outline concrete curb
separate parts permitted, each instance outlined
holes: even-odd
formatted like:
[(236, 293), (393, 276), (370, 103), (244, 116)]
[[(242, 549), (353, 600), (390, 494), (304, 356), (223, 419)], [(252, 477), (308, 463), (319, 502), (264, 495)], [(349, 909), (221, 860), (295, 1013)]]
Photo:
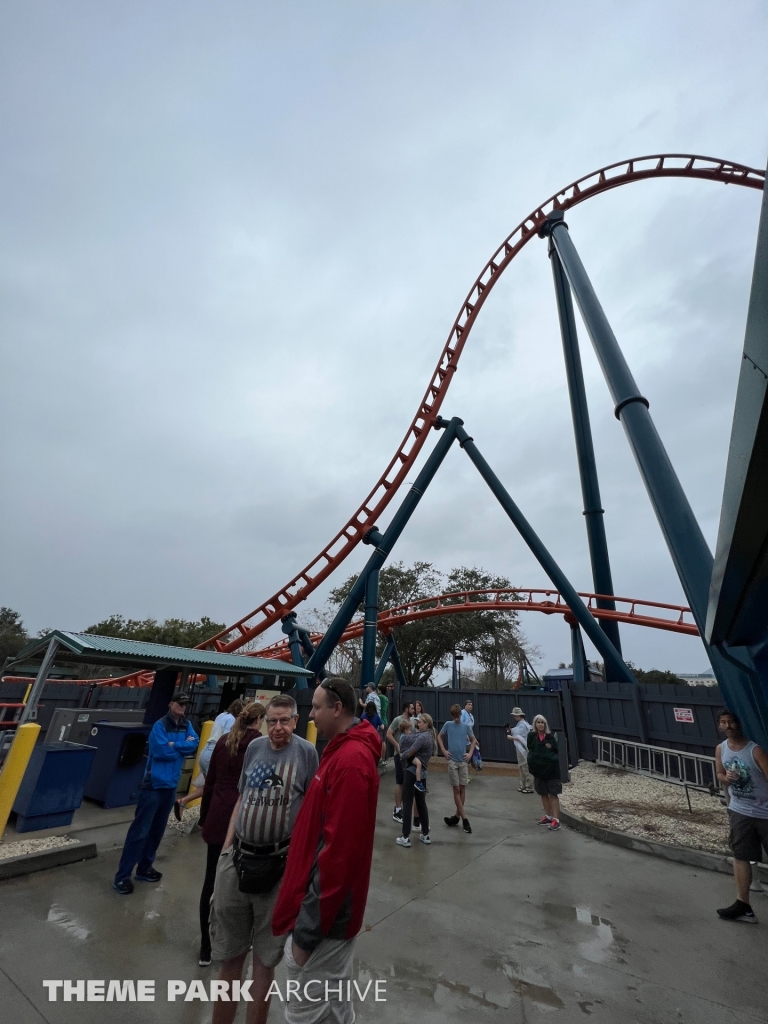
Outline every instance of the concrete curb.
[[(624, 833), (620, 833), (585, 821), (561, 808), (561, 821), (569, 827), (591, 837), (616, 846), (705, 870), (711, 870), (732, 875), (732, 860), (728, 856), (646, 840)], [(768, 882), (768, 865), (757, 865), (757, 876), (763, 883)]]
[(23, 875), (88, 859), (94, 859), (97, 855), (97, 848), (95, 843), (77, 843), (0, 860), (0, 881), (6, 879)]

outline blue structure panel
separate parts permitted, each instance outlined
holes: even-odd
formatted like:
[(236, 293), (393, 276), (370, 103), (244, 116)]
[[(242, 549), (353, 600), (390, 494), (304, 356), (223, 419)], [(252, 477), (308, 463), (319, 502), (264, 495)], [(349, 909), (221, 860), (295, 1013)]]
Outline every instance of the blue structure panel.
[(13, 807), (17, 815), (16, 832), (23, 832), (50, 828), (70, 824), (75, 810), (81, 805), (85, 786), (96, 752), (95, 748), (67, 742), (38, 745), (34, 750)]

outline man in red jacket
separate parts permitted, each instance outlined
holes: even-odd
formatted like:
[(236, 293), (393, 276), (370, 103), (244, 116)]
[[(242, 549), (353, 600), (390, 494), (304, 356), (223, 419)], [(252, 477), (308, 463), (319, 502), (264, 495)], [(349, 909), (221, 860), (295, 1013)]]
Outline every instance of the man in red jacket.
[(285, 1015), (289, 1024), (332, 1020), (337, 1024), (350, 1024), (355, 1018), (346, 983), (351, 978), (354, 938), (361, 929), (367, 897), (373, 849), (379, 781), (378, 764), (381, 751), (380, 734), (366, 721), (356, 721), (356, 692), (344, 679), (328, 678), (316, 687), (310, 716), (320, 733), (329, 740), (295, 823), (288, 859), (272, 921), (274, 935), (289, 933), (285, 947), (285, 960), (289, 982), (299, 982), (288, 986)]

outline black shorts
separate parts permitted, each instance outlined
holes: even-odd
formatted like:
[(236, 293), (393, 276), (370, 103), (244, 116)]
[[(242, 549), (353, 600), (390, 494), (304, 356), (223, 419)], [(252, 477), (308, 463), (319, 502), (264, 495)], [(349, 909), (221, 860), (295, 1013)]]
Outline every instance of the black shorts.
[(394, 754), (395, 774), (395, 779), (396, 785), (403, 785), (404, 781), (404, 769), (403, 769), (401, 756), (397, 752)]
[(562, 783), (560, 779), (544, 779), (534, 776), (534, 788), (537, 794), (541, 796), (556, 796), (562, 793)]
[(747, 816), (729, 809), (730, 830), (729, 841), (735, 860), (759, 862), (761, 858), (761, 845), (766, 854), (765, 862), (768, 862), (768, 819), (764, 819)]

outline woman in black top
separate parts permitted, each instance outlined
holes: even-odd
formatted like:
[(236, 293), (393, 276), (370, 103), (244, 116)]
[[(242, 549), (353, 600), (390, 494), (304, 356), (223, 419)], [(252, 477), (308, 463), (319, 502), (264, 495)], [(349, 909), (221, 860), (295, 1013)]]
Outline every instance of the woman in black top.
[(538, 824), (549, 826), (550, 830), (559, 830), (560, 823), (559, 795), (562, 791), (557, 739), (550, 731), (546, 718), (538, 714), (533, 720), (533, 729), (527, 736), (528, 756), (528, 768), (534, 779), (534, 789), (541, 797), (544, 813)]

